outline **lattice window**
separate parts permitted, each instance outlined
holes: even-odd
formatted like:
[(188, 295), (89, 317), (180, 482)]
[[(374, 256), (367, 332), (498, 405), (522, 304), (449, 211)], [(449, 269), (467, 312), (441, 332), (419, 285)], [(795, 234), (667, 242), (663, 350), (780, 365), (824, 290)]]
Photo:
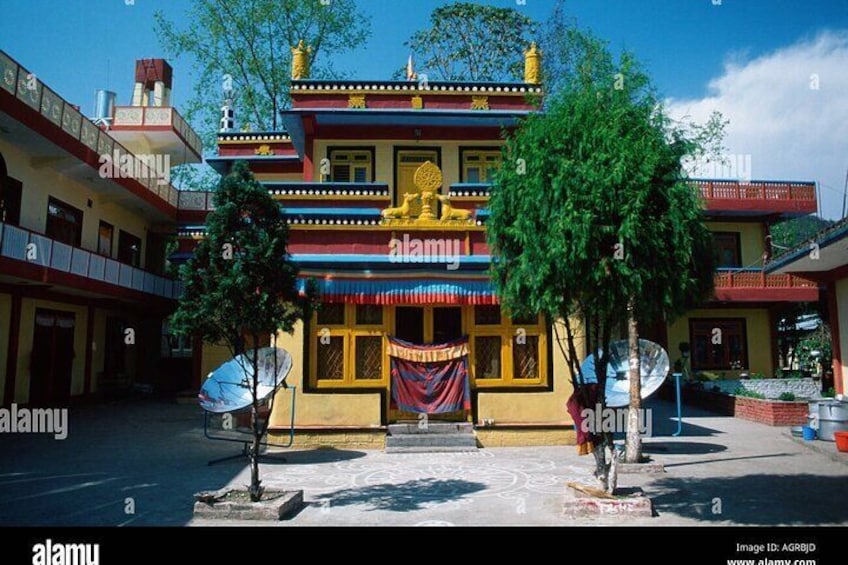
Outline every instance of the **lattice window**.
[(499, 336), (475, 336), (474, 341), (475, 363), (475, 372), (478, 379), (498, 379), (502, 378), (501, 364), (501, 352), (502, 338)]
[(380, 380), (382, 377), (383, 365), (383, 338), (380, 336), (355, 336), (355, 378), (358, 380)]
[(540, 315), (523, 315), (512, 318), (498, 306), (481, 306), (474, 306), (473, 322), (468, 332), (472, 337), (471, 360), (473, 369), (472, 373), (476, 385), (483, 388), (541, 385), (547, 381), (547, 335), (544, 317)]
[(539, 377), (539, 336), (523, 336), (523, 338), (516, 338), (513, 347), (513, 378), (518, 379), (535, 379)]
[(334, 388), (338, 389), (382, 386), (388, 382), (388, 366), (385, 337), (389, 332), (383, 306), (333, 303), (323, 305), (310, 324), (310, 347), (309, 361), (311, 386), (318, 388)]
[(343, 380), (344, 376), (344, 344), (345, 340), (343, 336), (319, 336), (316, 343), (317, 365), (317, 376), (318, 380), (325, 380), (334, 381)]

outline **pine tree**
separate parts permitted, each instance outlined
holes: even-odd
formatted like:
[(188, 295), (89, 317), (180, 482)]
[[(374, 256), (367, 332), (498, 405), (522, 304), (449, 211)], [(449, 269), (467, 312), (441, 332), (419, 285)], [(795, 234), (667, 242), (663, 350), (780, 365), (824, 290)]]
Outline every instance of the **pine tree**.
[[(503, 165), (496, 179), (489, 207), (488, 237), (495, 256), (493, 270), (500, 298), (507, 309), (520, 313), (543, 313), (556, 322), (557, 341), (572, 373), (572, 382), (579, 394), (587, 376), (581, 374), (577, 340), (585, 335), (587, 350), (595, 357), (596, 381), (604, 387), (609, 344), (619, 328), (626, 327), (631, 347), (630, 375), (639, 375), (637, 322), (669, 321), (711, 294), (712, 286), (711, 236), (702, 220), (700, 199), (687, 181), (682, 159), (702, 149), (697, 135), (670, 122), (648, 80), (633, 58), (625, 53), (616, 62), (602, 43), (583, 35), (568, 51), (575, 63), (569, 76), (559, 78), (560, 90), (546, 102), (546, 112), (527, 118), (507, 140)], [(610, 434), (599, 438), (596, 456), (598, 478), (609, 491), (614, 489), (615, 477), (608, 474), (613, 452)], [(638, 440), (639, 379), (634, 378), (628, 430), (628, 461), (640, 459)], [(565, 338), (559, 339), (559, 329), (564, 328)]]
[(252, 345), (246, 374), (253, 375), (251, 417), (252, 444), (249, 451), (251, 471), (250, 496), (255, 501), (261, 498), (262, 490), (258, 465), (261, 439), (267, 430), (267, 422), (260, 419), (260, 400), (257, 396), (258, 362), (257, 346), (268, 336), (274, 336), (279, 331), (292, 332), (296, 322), (307, 317), (314, 303), (316, 285), (310, 284), (305, 297), (299, 296), (296, 284), (298, 269), (287, 257), (288, 230), (279, 205), (253, 176), (246, 163), (237, 162), (230, 173), (221, 180), (214, 199), (215, 209), (207, 216), (207, 237), (198, 243), (193, 256), (180, 270), (180, 277), (186, 287), (170, 322), (178, 333), (197, 336), (206, 343), (226, 345), (234, 357), (246, 353)]

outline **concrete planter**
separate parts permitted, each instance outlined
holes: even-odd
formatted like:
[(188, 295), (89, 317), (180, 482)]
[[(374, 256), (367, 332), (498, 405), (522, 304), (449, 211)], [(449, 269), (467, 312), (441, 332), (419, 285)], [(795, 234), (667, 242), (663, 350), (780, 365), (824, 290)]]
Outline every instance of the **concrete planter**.
[(781, 427), (801, 425), (807, 424), (808, 406), (807, 401), (784, 401), (737, 396), (735, 400), (734, 416), (741, 419), (757, 422), (768, 425)]
[(251, 502), (247, 490), (224, 489), (214, 492), (204, 492), (195, 494), (194, 518), (221, 520), (241, 520), (278, 521), (295, 514), (303, 505), (303, 491), (282, 491), (266, 490), (260, 502)]

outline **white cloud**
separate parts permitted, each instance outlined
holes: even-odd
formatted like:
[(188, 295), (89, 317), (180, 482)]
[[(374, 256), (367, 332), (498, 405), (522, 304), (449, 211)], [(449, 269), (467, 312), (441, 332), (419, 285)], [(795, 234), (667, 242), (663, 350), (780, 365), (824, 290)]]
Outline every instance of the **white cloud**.
[[(750, 178), (773, 180), (809, 180), (819, 182), (821, 195), (820, 210), (825, 217), (836, 218), (841, 214), (843, 189), (848, 161), (848, 30), (823, 32), (813, 39), (802, 41), (751, 60), (727, 62), (723, 74), (709, 82), (709, 95), (703, 99), (666, 101), (670, 116), (703, 123), (712, 111), (719, 110), (729, 122), (725, 143), (731, 162), (744, 163), (750, 154)], [(712, 171), (702, 170), (694, 172), (702, 174)], [(737, 176), (732, 173), (717, 176)]]

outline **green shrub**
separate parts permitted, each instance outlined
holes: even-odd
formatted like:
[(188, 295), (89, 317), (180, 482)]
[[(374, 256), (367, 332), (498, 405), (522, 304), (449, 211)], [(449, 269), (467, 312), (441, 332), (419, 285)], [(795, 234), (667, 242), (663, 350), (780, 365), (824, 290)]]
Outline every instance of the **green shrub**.
[(796, 397), (794, 393), (790, 392), (784, 392), (779, 395), (778, 400), (783, 401), (795, 401)]
[(830, 387), (826, 392), (822, 393), (822, 397), (829, 398), (833, 398), (836, 396), (836, 392), (834, 387)]
[(749, 390), (745, 388), (740, 386), (735, 390), (734, 395), (740, 397), (745, 397), (759, 399), (766, 399), (765, 395), (756, 391)]

